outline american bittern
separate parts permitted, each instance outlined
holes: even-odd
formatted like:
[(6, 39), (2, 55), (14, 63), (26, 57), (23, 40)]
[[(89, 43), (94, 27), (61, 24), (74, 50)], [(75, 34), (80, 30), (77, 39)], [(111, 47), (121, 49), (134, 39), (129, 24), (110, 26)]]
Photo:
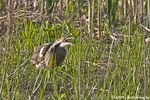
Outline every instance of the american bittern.
[(64, 37), (62, 38), (61, 38), (57, 40), (54, 42), (47, 43), (41, 46), (39, 46), (35, 48), (34, 47), (34, 52), (32, 58), (31, 57), (31, 62), (37, 69), (39, 68), (48, 67), (52, 67), (56, 65), (57, 66), (61, 65), (65, 58), (67, 53), (64, 47), (68, 45), (72, 45), (73, 44), (68, 41), (72, 38), (70, 37)]

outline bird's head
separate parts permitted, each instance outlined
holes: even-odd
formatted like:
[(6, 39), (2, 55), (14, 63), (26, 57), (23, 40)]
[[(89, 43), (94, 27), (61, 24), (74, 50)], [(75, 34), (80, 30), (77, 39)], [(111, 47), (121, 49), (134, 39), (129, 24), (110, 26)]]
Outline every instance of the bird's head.
[(68, 45), (72, 45), (74, 44), (70, 43), (70, 40), (74, 37), (65, 37), (61, 38), (57, 40), (52, 44), (55, 46), (64, 47)]

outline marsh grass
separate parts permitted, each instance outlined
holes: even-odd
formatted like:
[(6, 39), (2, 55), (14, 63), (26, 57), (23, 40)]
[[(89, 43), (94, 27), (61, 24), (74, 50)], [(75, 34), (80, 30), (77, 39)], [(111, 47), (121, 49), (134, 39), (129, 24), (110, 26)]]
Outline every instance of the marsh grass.
[[(48, 22), (40, 25), (29, 22), (22, 26), (18, 25), (15, 29), (15, 33), (6, 37), (1, 37), (0, 42), (2, 47), (0, 51), (1, 55), (0, 60), (0, 99), (7, 100), (25, 100), (29, 99), (40, 100), (50, 100), (54, 99), (57, 100), (84, 99), (101, 100), (108, 99), (112, 99), (116, 96), (121, 96), (128, 97), (135, 96), (144, 97), (144, 84), (143, 71), (144, 73), (143, 61), (145, 58), (143, 58), (144, 45), (142, 34), (138, 27), (133, 31), (131, 41), (129, 41), (129, 38), (124, 36), (121, 42), (113, 40), (104, 42), (103, 39), (94, 39), (90, 37), (86, 37), (84, 33), (85, 38), (82, 38), (82, 44), (79, 43), (79, 29), (75, 27), (70, 27), (69, 23), (64, 22), (64, 24), (56, 24), (52, 25)], [(53, 41), (62, 36), (66, 36), (69, 35), (76, 38), (72, 39), (73, 46), (66, 48), (68, 52), (67, 57), (62, 66), (58, 66), (49, 70), (47, 69), (37, 70), (34, 66), (30, 64), (30, 59), (32, 55), (34, 47), (48, 42)], [(146, 90), (147, 98), (150, 98), (150, 73), (149, 75), (150, 70), (149, 57), (150, 59), (149, 44), (147, 44), (146, 54), (147, 59), (146, 62)], [(81, 58), (80, 73), (80, 88), (81, 94), (79, 94), (79, 79), (78, 75), (79, 57)], [(20, 29), (24, 26), (24, 31)], [(125, 31), (129, 31), (128, 26)], [(81, 51), (79, 51), (79, 46), (81, 46)]]

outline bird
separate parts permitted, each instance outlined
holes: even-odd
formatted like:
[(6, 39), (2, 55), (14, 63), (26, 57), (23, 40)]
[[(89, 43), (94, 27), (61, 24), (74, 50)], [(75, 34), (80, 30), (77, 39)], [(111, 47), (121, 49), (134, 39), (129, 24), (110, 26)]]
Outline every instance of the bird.
[(63, 47), (71, 45), (71, 46), (74, 45), (70, 42), (68, 41), (72, 39), (72, 37), (63, 37), (58, 39), (54, 42), (50, 42), (40, 46), (35, 47), (34, 50), (33, 55), (30, 62), (38, 69), (41, 68), (45, 68), (49, 67), (60, 66), (62, 64), (66, 57), (67, 52), (65, 48)]

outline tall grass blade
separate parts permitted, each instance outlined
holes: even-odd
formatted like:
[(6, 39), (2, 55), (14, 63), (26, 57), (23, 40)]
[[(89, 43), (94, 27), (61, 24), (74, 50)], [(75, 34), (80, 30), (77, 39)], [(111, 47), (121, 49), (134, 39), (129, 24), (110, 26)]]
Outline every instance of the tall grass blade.
[(112, 7), (112, 0), (108, 0), (107, 3), (108, 1), (107, 12), (109, 23), (109, 29), (111, 26), (111, 13), (112, 9), (111, 11)]
[(147, 21), (148, 19), (147, 23), (147, 27), (150, 28), (150, 0), (147, 0)]

